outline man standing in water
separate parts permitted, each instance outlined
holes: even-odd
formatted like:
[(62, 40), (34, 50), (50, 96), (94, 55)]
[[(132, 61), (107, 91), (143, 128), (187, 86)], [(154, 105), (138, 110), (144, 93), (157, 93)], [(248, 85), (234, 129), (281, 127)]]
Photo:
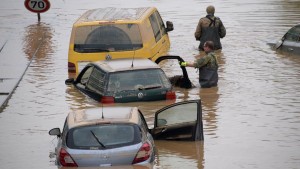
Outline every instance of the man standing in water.
[(203, 51), (204, 50), (203, 47), (204, 42), (208, 41), (212, 41), (214, 42), (215, 50), (222, 49), (222, 44), (221, 46), (220, 38), (221, 38), (225, 37), (226, 33), (226, 30), (220, 18), (214, 16), (215, 10), (214, 6), (208, 6), (206, 9), (207, 14), (206, 17), (201, 18), (199, 21), (195, 32), (194, 35), (197, 41), (200, 41), (199, 50)]
[(209, 88), (215, 86), (217, 86), (218, 80), (218, 64), (217, 59), (214, 53), (214, 43), (211, 41), (206, 41), (203, 46), (204, 50), (206, 54), (205, 56), (199, 59), (198, 59), (191, 63), (189, 62), (179, 62), (180, 66), (192, 67), (199, 68), (199, 82), (202, 88)]

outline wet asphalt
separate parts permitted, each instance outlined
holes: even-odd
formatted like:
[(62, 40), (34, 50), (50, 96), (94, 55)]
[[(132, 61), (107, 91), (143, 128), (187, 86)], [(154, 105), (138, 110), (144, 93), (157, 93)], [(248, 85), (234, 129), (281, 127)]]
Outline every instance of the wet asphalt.
[[(42, 40), (39, 41), (37, 46), (29, 60), (23, 58), (26, 58), (25, 54), (22, 52), (21, 51), (23, 47), (19, 40), (10, 39), (3, 39), (1, 40), (0, 41), (0, 110), (2, 110), (6, 105), (8, 101), (24, 75), (31, 62), (35, 57), (35, 55), (38, 51), (40, 47), (43, 42)], [(19, 55), (22, 54), (23, 53), (23, 55)], [(15, 49), (13, 50), (10, 49)]]
[(19, 83), (23, 76), (29, 64), (19, 59), (12, 59), (12, 57), (17, 57), (24, 58), (24, 56), (22, 56), (16, 55), (9, 53), (13, 51), (9, 51), (7, 46), (12, 45), (15, 43), (13, 41), (3, 40), (0, 43), (1, 50), (0, 51), (0, 61), (1, 59), (0, 66), (0, 101), (1, 109), (6, 105), (13, 92)]

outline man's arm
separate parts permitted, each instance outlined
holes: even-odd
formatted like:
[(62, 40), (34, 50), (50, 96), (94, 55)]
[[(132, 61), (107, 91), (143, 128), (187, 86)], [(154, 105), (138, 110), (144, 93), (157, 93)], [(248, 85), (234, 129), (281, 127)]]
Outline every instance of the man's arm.
[(205, 56), (201, 58), (196, 60), (193, 62), (179, 62), (180, 66), (191, 67), (199, 68), (207, 64), (209, 60), (209, 57)]
[(223, 24), (221, 20), (222, 19), (219, 19), (220, 23), (219, 28), (219, 32), (220, 38), (222, 38), (226, 36), (226, 29)]
[(201, 36), (201, 18), (199, 21), (195, 32), (194, 35), (197, 41), (199, 41)]
[(198, 68), (200, 68), (207, 64), (209, 62), (209, 58), (207, 55), (203, 57), (194, 61), (193, 66), (193, 67)]

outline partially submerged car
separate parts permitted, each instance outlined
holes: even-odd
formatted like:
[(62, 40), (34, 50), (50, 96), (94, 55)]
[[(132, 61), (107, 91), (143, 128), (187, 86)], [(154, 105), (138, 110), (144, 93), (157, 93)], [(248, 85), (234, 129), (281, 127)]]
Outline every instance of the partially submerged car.
[(176, 99), (176, 95), (172, 88), (170, 81), (162, 69), (155, 63), (148, 59), (117, 59), (93, 62), (89, 63), (80, 73), (76, 79), (71, 78), (66, 80), (66, 84), (72, 84), (83, 93), (94, 99), (103, 103), (119, 103), (143, 101), (170, 100)]
[(268, 44), (272, 46), (272, 48), (280, 50), (286, 52), (299, 55), (300, 53), (300, 24), (299, 24), (288, 30), (288, 31), (279, 41), (275, 42), (268, 42)]
[(101, 166), (129, 165), (131, 164), (145, 165), (153, 162), (155, 158), (155, 148), (154, 139), (167, 140), (174, 140), (195, 141), (204, 139), (203, 131), (201, 100), (194, 100), (176, 103), (165, 107), (159, 110), (155, 113), (154, 128), (149, 129), (142, 112), (136, 107), (112, 107), (92, 108), (68, 113), (62, 132), (59, 128), (53, 128), (48, 133), (58, 137), (58, 142), (55, 149), (56, 157), (56, 162), (57, 166), (74, 167)]
[(142, 7), (140, 8), (102, 8), (89, 10), (84, 13), (73, 25), (70, 39), (68, 59), (68, 71), (71, 73), (79, 73), (86, 64), (93, 61), (104, 60), (107, 58), (117, 59), (115, 58), (147, 58), (154, 61), (162, 55), (166, 55), (170, 48), (170, 42), (168, 32), (173, 30), (173, 23), (169, 21), (166, 22), (166, 27), (158, 11), (155, 7)]

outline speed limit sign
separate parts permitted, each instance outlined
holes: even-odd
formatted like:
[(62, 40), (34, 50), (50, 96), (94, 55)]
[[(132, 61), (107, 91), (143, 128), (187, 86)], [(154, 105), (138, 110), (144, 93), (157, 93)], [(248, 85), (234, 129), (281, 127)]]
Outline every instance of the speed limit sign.
[(42, 13), (47, 11), (50, 7), (50, 2), (47, 0), (25, 0), (24, 4), (27, 9), (32, 12), (37, 13)]

